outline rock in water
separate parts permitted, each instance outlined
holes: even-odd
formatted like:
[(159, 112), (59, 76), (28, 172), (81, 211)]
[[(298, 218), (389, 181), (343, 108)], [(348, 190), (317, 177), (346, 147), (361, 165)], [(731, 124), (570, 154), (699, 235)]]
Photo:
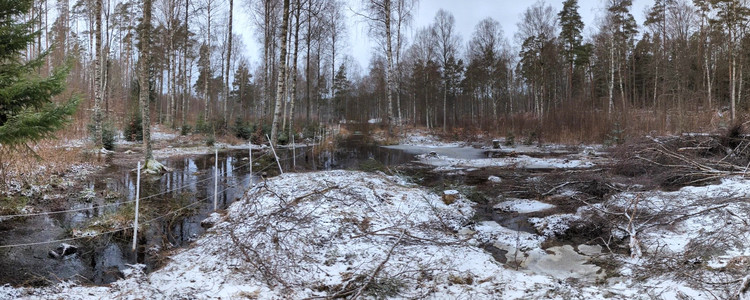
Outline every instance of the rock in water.
[(221, 215), (218, 213), (214, 212), (209, 215), (209, 217), (201, 221), (201, 227), (207, 229), (212, 227), (221, 220)]
[(149, 174), (156, 175), (161, 174), (172, 171), (172, 169), (165, 166), (157, 161), (153, 159), (151, 159), (147, 161), (143, 167), (142, 172), (144, 174)]
[(489, 182), (494, 183), (501, 183), (501, 181), (502, 181), (500, 177), (494, 176), (489, 176), (488, 179)]
[(67, 256), (77, 253), (77, 247), (66, 243), (62, 243), (54, 250), (50, 250), (48, 254), (50, 258), (59, 259), (61, 259)]

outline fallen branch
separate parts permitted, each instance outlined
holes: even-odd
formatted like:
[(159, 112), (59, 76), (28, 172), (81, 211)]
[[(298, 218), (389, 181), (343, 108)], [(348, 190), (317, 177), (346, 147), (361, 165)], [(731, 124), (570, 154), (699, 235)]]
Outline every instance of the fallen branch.
[(367, 288), (369, 287), (388, 261), (389, 261), (392, 254), (395, 249), (399, 244), (407, 231), (403, 230), (399, 238), (390, 249), (385, 258), (376, 268), (373, 272), (369, 277), (365, 284), (357, 290), (356, 294), (351, 299), (358, 299)]

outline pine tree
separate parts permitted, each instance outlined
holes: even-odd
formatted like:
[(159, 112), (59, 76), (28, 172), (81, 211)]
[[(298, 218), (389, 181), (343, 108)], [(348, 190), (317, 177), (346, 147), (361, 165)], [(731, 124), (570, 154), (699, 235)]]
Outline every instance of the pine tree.
[(578, 11), (579, 7), (578, 0), (567, 0), (563, 2), (563, 8), (558, 14), (560, 27), (561, 25), (560, 39), (562, 43), (562, 54), (566, 60), (568, 65), (566, 96), (567, 100), (570, 101), (572, 97), (573, 83), (573, 71), (577, 53), (581, 51), (582, 33), (584, 24)]
[(66, 78), (70, 67), (61, 67), (54, 70), (51, 76), (45, 78), (39, 75), (38, 69), (44, 65), (47, 51), (32, 60), (24, 61), (24, 54), (27, 49), (27, 45), (34, 43), (40, 32), (34, 30), (33, 21), (24, 21), (25, 17), (32, 7), (34, 0), (0, 0), (0, 147), (7, 147), (12, 150), (21, 147), (29, 148), (26, 143), (52, 137), (55, 131), (61, 128), (70, 121), (70, 117), (75, 111), (79, 102), (79, 98), (73, 97), (61, 105), (57, 105), (52, 102), (52, 97), (60, 94), (66, 89)]

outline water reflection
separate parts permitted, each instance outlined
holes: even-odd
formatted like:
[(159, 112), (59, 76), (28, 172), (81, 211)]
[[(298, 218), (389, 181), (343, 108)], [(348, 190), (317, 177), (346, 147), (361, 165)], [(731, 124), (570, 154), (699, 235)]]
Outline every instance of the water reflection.
[[(141, 225), (153, 218), (162, 217), (145, 226), (139, 237), (137, 254), (130, 250), (131, 233), (109, 235), (93, 240), (77, 240), (70, 242), (81, 248), (78, 254), (62, 259), (47, 258), (47, 252), (59, 244), (48, 244), (30, 247), (19, 247), (0, 250), (0, 269), (13, 271), (0, 272), (0, 283), (23, 284), (44, 284), (61, 280), (85, 278), (98, 285), (116, 281), (128, 263), (146, 263), (149, 270), (160, 263), (159, 250), (182, 246), (200, 236), (206, 230), (199, 225), (213, 210), (215, 164), (218, 166), (219, 181), (217, 198), (219, 209), (224, 209), (240, 198), (250, 183), (260, 181), (262, 176), (278, 175), (278, 167), (270, 152), (253, 151), (253, 171), (251, 175), (247, 149), (219, 152), (217, 164), (213, 154), (169, 158), (161, 162), (173, 170), (161, 176), (143, 176), (141, 183)], [(13, 224), (13, 228), (0, 229), (0, 245), (56, 240), (69, 237), (72, 230), (88, 225), (93, 221), (111, 218), (112, 214), (127, 215), (128, 209), (132, 213), (137, 183), (133, 165), (113, 164), (89, 182), (81, 193), (73, 196), (82, 201), (71, 201), (79, 211), (48, 216), (31, 217)], [(278, 149), (279, 163), (285, 171), (295, 170), (299, 172), (316, 170), (357, 169), (362, 162), (373, 159), (389, 167), (412, 161), (413, 155), (397, 149), (390, 149), (353, 142), (341, 144), (335, 151), (324, 151), (312, 146)], [(123, 217), (124, 226), (130, 226), (131, 220)], [(178, 210), (193, 203), (192, 210)]]

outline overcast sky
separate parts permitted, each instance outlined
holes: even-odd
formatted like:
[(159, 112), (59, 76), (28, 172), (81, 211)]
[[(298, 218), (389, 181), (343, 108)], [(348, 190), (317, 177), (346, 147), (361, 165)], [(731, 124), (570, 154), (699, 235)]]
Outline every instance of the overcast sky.
[[(414, 22), (407, 32), (410, 42), (412, 33), (419, 28), (429, 26), (432, 22), (437, 11), (442, 8), (452, 13), (455, 17), (457, 31), (461, 35), (462, 43), (461, 50), (465, 49), (466, 43), (470, 38), (475, 26), (480, 20), (491, 17), (500, 22), (506, 37), (515, 47), (514, 36), (518, 23), (524, 11), (536, 2), (532, 0), (421, 0), (414, 14)], [(348, 7), (343, 9), (349, 16), (347, 31), (349, 42), (341, 53), (352, 56), (359, 63), (362, 70), (366, 72), (373, 51), (379, 51), (369, 37), (366, 26), (360, 17), (354, 16), (350, 9), (358, 10), (361, 0), (344, 0)], [(604, 6), (607, 0), (579, 0), (579, 12), (582, 16), (585, 26), (584, 35), (590, 34), (597, 22), (596, 18), (603, 15)], [(257, 62), (260, 55), (257, 45), (257, 39), (249, 29), (249, 24), (240, 20), (240, 31), (248, 48), (248, 52), (251, 61)], [(640, 27), (644, 21), (643, 13), (646, 7), (653, 5), (653, 0), (633, 0), (631, 11)], [(562, 0), (547, 0), (546, 3), (552, 6), (557, 13), (562, 9)]]

